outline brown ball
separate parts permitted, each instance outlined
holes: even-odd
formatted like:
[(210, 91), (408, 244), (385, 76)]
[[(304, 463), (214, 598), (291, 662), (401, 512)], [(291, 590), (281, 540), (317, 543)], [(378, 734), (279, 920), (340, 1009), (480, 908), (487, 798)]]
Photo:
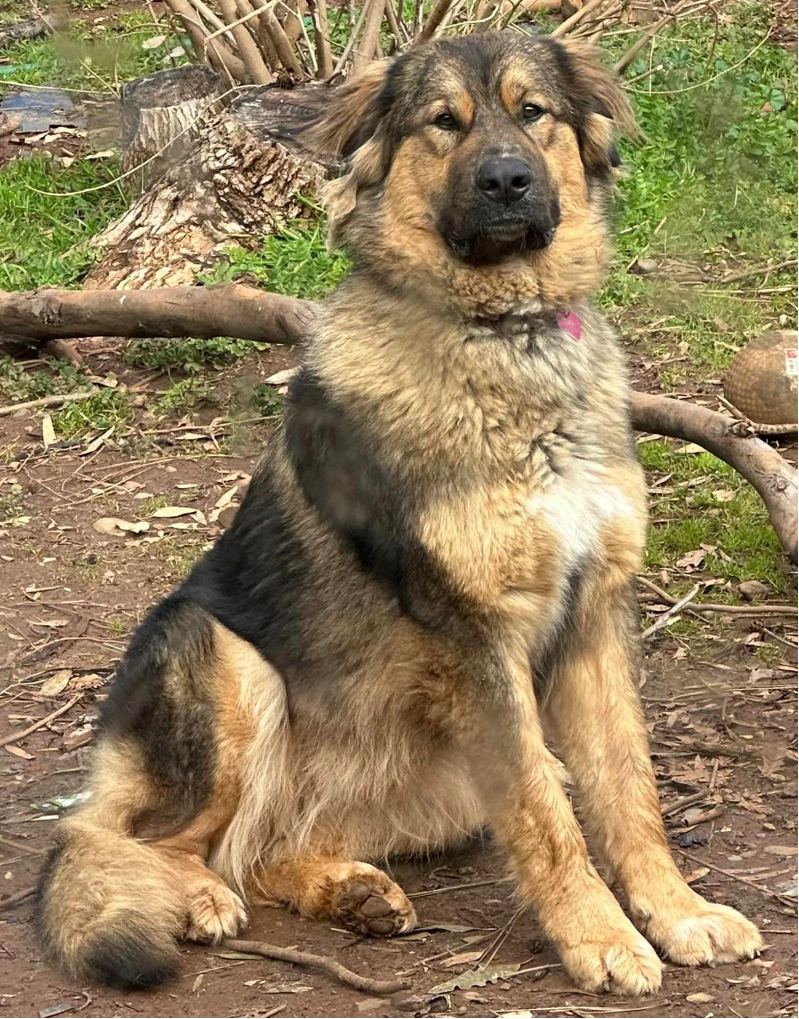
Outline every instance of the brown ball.
[(751, 341), (736, 354), (729, 367), (724, 383), (724, 397), (753, 422), (772, 425), (797, 423), (797, 331), (783, 330), (766, 334)]

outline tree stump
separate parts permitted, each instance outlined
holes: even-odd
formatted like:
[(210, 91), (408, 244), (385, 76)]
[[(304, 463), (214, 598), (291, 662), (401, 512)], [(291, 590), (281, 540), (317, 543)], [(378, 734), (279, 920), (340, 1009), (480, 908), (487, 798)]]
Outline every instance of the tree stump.
[(198, 126), (191, 147), (180, 162), (172, 163), (130, 207), (91, 242), (104, 255), (86, 280), (85, 289), (135, 289), (193, 284), (198, 274), (209, 271), (227, 245), (255, 246), (265, 234), (273, 233), (287, 220), (310, 215), (303, 198), (316, 197), (329, 169), (302, 148), (294, 136), (297, 129), (315, 118), (330, 92), (326, 86), (316, 85), (286, 90), (272, 85), (247, 91), (219, 115)]
[(122, 149), (121, 166), (123, 173), (141, 167), (127, 179), (138, 193), (162, 175), (168, 167), (182, 160), (196, 141), (200, 121), (206, 111), (211, 112), (225, 90), (221, 77), (205, 65), (192, 65), (150, 74), (124, 85), (121, 94), (121, 137)]

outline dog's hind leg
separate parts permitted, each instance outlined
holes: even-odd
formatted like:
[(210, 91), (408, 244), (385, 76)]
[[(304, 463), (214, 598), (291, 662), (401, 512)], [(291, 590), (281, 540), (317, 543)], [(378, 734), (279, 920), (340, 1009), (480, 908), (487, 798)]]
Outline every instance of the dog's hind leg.
[(256, 883), (263, 900), (288, 906), (313, 919), (333, 920), (360, 933), (383, 937), (408, 932), (416, 925), (416, 915), (413, 906), (401, 888), (383, 871), (367, 863), (351, 861), (319, 853), (309, 852), (300, 859), (287, 859), (267, 866), (257, 875)]
[(87, 803), (63, 822), (39, 885), (38, 920), (42, 939), (50, 955), (72, 974), (124, 987), (145, 987), (159, 983), (175, 972), (178, 958), (176, 939), (216, 940), (235, 933), (246, 917), (239, 897), (204, 864), (238, 813), (245, 776), (242, 763), (257, 726), (243, 692), (252, 687), (277, 688), (275, 674), (258, 654), (191, 601), (173, 596), (156, 609), (136, 634), (108, 702)]

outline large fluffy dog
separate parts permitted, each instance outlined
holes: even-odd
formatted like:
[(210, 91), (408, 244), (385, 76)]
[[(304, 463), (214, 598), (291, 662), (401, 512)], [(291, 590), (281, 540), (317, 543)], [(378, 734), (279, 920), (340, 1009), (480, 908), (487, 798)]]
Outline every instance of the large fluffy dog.
[[(641, 994), (659, 987), (662, 955), (688, 965), (751, 958), (762, 944), (755, 927), (730, 907), (709, 904), (685, 884), (668, 852), (636, 689), (634, 579), (645, 538), (645, 489), (627, 419), (623, 362), (610, 330), (589, 302), (608, 259), (602, 201), (615, 165), (614, 122), (625, 127), (629, 111), (613, 77), (580, 47), (510, 33), (435, 42), (373, 67), (337, 93), (328, 116), (315, 128), (316, 143), (349, 157), (348, 171), (329, 192), (331, 228), (351, 249), (356, 267), (317, 325), (281, 431), (274, 436), (233, 525), (175, 593), (155, 608), (134, 637), (107, 704), (89, 804), (66, 821), (41, 883), (38, 913), (46, 945), (67, 970), (117, 984), (147, 986), (169, 976), (177, 964), (176, 938), (210, 941), (234, 934), (246, 919), (244, 900), (269, 900), (379, 936), (408, 930), (416, 923), (413, 906), (393, 880), (370, 861), (449, 845), (487, 825), (507, 851), (523, 900), (534, 908), (572, 978), (583, 987)], [(603, 863), (629, 903), (630, 921), (594, 867), (541, 731), (546, 720), (567, 765)]]

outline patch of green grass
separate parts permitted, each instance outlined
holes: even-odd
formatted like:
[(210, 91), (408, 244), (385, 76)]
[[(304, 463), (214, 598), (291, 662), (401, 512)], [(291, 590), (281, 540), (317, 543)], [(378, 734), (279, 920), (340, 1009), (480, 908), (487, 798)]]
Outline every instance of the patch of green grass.
[(255, 407), (260, 414), (266, 417), (273, 416), (277, 416), (283, 413), (285, 409), (285, 399), (277, 390), (274, 386), (265, 384), (257, 384), (252, 391), (252, 401)]
[(124, 210), (128, 201), (115, 184), (101, 191), (54, 198), (39, 192), (74, 192), (110, 181), (116, 173), (118, 162), (77, 160), (70, 168), (60, 169), (40, 154), (25, 158), (19, 158), (5, 165), (0, 173), (0, 289), (13, 290), (41, 287), (70, 287), (78, 283), (96, 260), (96, 254), (84, 243)]
[[(650, 568), (674, 568), (682, 556), (703, 546), (711, 546), (701, 566), (703, 573), (735, 584), (745, 580), (756, 579), (787, 595), (789, 588), (788, 579), (782, 567), (783, 553), (760, 497), (733, 468), (708, 453), (696, 454), (678, 454), (671, 443), (661, 440), (640, 444), (639, 449), (642, 462), (649, 476), (672, 475), (661, 487), (661, 494), (653, 495), (652, 518), (666, 518), (669, 522), (650, 525), (646, 553), (646, 565)], [(721, 600), (720, 593), (712, 587), (705, 597), (709, 600)]]
[(158, 542), (154, 543), (150, 546), (151, 553), (163, 561), (174, 573), (178, 577), (182, 577), (189, 573), (193, 567), (203, 554), (206, 542), (201, 539), (188, 537), (187, 535), (167, 535)]
[(210, 367), (220, 370), (253, 351), (269, 349), (269, 344), (223, 337), (217, 337), (212, 339), (158, 340), (143, 339), (133, 341), (125, 351), (124, 358), (128, 364), (153, 369), (178, 369), (188, 372), (200, 372)]
[(150, 517), (156, 511), (169, 505), (169, 500), (163, 496), (154, 496), (146, 500), (143, 500), (138, 510), (138, 515), (143, 519)]
[(216, 266), (213, 276), (207, 282), (229, 282), (246, 273), (254, 278), (261, 287), (283, 294), (311, 299), (320, 298), (338, 285), (349, 270), (349, 259), (340, 251), (328, 251), (325, 244), (324, 228), (318, 220), (309, 221), (299, 220), (285, 226), (280, 233), (265, 238), (261, 250), (249, 251), (242, 248), (228, 248), (224, 259)]
[[(179, 44), (179, 40), (165, 20), (161, 29), (155, 28), (147, 11), (117, 15), (112, 24), (93, 25), (74, 20), (68, 31), (42, 39), (21, 41), (7, 48), (3, 54), (4, 61), (14, 69), (6, 75), (0, 75), (0, 95), (3, 89), (3, 77), (26, 84), (41, 85), (53, 84), (64, 88), (94, 90), (103, 93), (114, 93), (126, 81), (172, 65), (163, 63), (165, 55)], [(152, 49), (142, 49), (142, 42), (159, 35), (165, 35), (164, 42)], [(175, 64), (187, 63), (187, 57), (177, 57)]]
[(160, 396), (157, 405), (158, 410), (162, 412), (189, 410), (199, 403), (211, 401), (214, 393), (211, 382), (206, 376), (191, 376), (174, 384)]
[(122, 617), (111, 617), (106, 624), (109, 634), (121, 636), (126, 634), (129, 630), (131, 626), (128, 620)]
[(45, 367), (37, 370), (23, 367), (11, 357), (0, 357), (0, 390), (11, 402), (21, 402), (35, 399), (49, 395), (85, 390), (91, 387), (91, 382), (87, 375), (67, 362), (55, 359), (48, 361)]
[[(621, 184), (615, 211), (618, 254), (614, 270), (601, 296), (602, 304), (625, 322), (651, 323), (668, 317), (660, 324), (678, 329), (665, 335), (678, 337), (688, 361), (673, 365), (661, 380), (667, 388), (694, 375), (724, 369), (738, 347), (762, 330), (795, 322), (794, 290), (772, 295), (768, 302), (747, 301), (731, 291), (755, 287), (758, 276), (734, 285), (686, 286), (673, 281), (630, 275), (625, 267), (636, 258), (649, 257), (683, 264), (686, 271), (724, 260), (735, 269), (789, 259), (796, 248), (797, 137), (796, 56), (784, 47), (768, 42), (756, 49), (768, 30), (770, 15), (767, 5), (745, 2), (726, 6), (714, 46), (715, 24), (709, 19), (688, 19), (657, 36), (653, 60), (665, 69), (631, 86), (628, 93), (646, 137), (642, 143), (622, 145), (628, 174)], [(605, 39), (611, 60), (629, 44), (629, 36)], [(627, 72), (629, 78), (650, 68), (648, 47)], [(770, 277), (770, 287), (795, 284), (795, 274), (783, 271)]]
[(61, 410), (53, 414), (52, 419), (56, 434), (59, 439), (70, 439), (81, 435), (88, 431), (102, 432), (113, 426), (124, 425), (130, 417), (132, 410), (127, 392), (118, 390), (102, 389), (87, 399), (66, 404)]

